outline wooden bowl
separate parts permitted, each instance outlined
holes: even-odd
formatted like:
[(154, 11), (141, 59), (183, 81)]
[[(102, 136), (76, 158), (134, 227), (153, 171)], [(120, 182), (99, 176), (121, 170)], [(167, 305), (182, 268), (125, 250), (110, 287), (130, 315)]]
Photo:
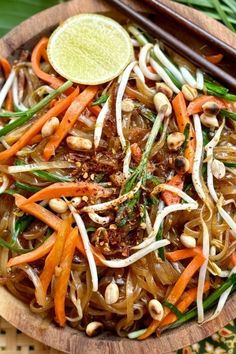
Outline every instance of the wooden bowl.
[[(153, 352), (156, 354), (160, 353), (164, 354), (194, 343), (199, 341), (212, 334), (223, 327), (231, 320), (236, 317), (236, 294), (232, 295), (221, 314), (218, 318), (210, 322), (200, 326), (194, 320), (179, 328), (165, 332), (160, 338), (151, 338), (144, 341), (132, 341), (126, 338), (119, 338), (105, 333), (98, 337), (90, 339), (80, 332), (67, 326), (63, 329), (57, 327), (56, 325), (48, 323), (39, 316), (30, 312), (29, 307), (18, 300), (4, 288), (0, 286), (0, 315), (9, 322), (23, 332), (47, 345), (59, 350), (69, 353), (76, 354), (95, 353), (127, 353), (132, 354)], [(58, 23), (75, 14), (86, 12), (109, 12), (113, 17), (118, 18), (122, 16), (108, 6), (102, 0), (74, 0), (69, 2), (56, 6), (40, 13), (25, 21), (0, 40), (0, 52), (2, 56), (7, 57), (13, 55), (15, 51), (23, 46), (31, 48), (34, 43), (43, 35), (49, 33)], [(167, 0), (162, 0), (178, 12), (188, 17), (210, 32), (236, 48), (236, 36), (222, 25), (198, 12), (194, 10)], [(136, 3), (135, 6), (137, 10), (144, 10), (141, 5)], [(196, 47), (198, 42), (193, 39), (190, 44)], [(127, 0), (128, 3), (133, 3)]]

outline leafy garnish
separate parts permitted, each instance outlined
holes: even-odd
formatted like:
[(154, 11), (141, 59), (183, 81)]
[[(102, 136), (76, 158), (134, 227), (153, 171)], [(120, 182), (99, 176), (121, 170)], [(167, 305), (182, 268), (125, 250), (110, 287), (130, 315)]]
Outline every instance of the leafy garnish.
[(105, 94), (103, 95), (102, 95), (95, 101), (91, 104), (93, 106), (100, 105), (106, 102), (109, 96), (110, 95)]
[[(203, 302), (203, 306), (204, 310), (207, 310), (213, 307), (221, 295), (231, 286), (235, 284), (236, 284), (236, 273), (231, 275), (228, 279), (224, 281), (224, 283), (206, 298)], [(169, 328), (174, 328), (179, 326), (193, 318), (197, 316), (197, 308), (195, 308), (190, 311), (186, 313)]]
[(0, 131), (0, 137), (5, 135), (12, 131), (13, 130), (21, 126), (31, 119), (35, 114), (49, 103), (56, 97), (72, 86), (72, 82), (71, 81), (67, 81), (67, 82), (42, 99), (42, 100), (26, 111), (22, 112), (8, 112), (0, 113), (0, 117), (3, 118), (18, 117), (14, 121), (5, 125)]
[(176, 316), (178, 319), (182, 318), (183, 315), (176, 306), (167, 301), (164, 301), (163, 304), (165, 306), (171, 310)]
[(232, 118), (231, 119), (236, 121), (236, 113), (221, 109), (220, 112), (221, 115), (228, 118)]

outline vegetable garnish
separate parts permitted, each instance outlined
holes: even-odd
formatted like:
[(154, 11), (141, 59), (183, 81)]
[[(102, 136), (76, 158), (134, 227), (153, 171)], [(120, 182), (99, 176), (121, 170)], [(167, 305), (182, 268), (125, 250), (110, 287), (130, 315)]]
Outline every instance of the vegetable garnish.
[(86, 107), (91, 101), (97, 92), (97, 87), (93, 86), (85, 89), (71, 104), (67, 110), (61, 122), (54, 135), (50, 137), (50, 138), (44, 149), (44, 158), (48, 161), (54, 154), (55, 156), (55, 151), (62, 141), (66, 135), (67, 135), (74, 125), (79, 115), (83, 112)]
[(75, 90), (73, 93), (66, 98), (62, 100), (56, 105), (43, 115), (34, 123), (32, 125), (22, 136), (17, 142), (8, 149), (6, 151), (0, 152), (0, 161), (3, 160), (7, 160), (13, 156), (20, 150), (25, 146), (28, 144), (28, 143), (32, 138), (34, 136), (40, 131), (45, 123), (52, 117), (61, 113), (68, 108), (68, 107), (74, 99), (78, 93), (79, 92)]
[[(211, 309), (222, 294), (229, 288), (236, 283), (236, 274), (232, 274), (234, 275), (231, 275), (229, 279), (228, 279), (219, 287), (203, 301), (203, 306), (205, 311), (206, 310)], [(175, 328), (195, 317), (197, 313), (197, 309), (195, 308), (188, 312), (180, 319), (175, 322), (171, 327)]]
[(193, 128), (191, 124), (190, 120), (187, 114), (187, 109), (184, 97), (182, 92), (180, 92), (174, 99), (172, 102), (178, 126), (180, 132), (184, 133), (187, 124), (191, 125), (190, 126), (189, 135), (184, 154), (190, 165), (189, 170), (190, 174), (192, 172), (194, 155), (195, 149), (195, 138)]
[[(131, 339), (144, 339), (153, 334), (160, 335), (164, 330), (180, 325), (193, 318), (202, 323), (218, 316), (225, 307), (231, 293), (235, 291), (236, 243), (235, 201), (236, 165), (235, 151), (236, 111), (235, 95), (201, 70), (131, 23), (124, 27), (109, 18), (92, 13), (73, 17), (62, 24), (49, 38), (42, 37), (31, 52), (21, 51), (19, 58), (15, 57), (13, 67), (5, 58), (0, 58), (0, 116), (1, 120), (0, 141), (0, 250), (3, 255), (1, 265), (2, 281), (16, 297), (28, 299), (32, 311), (39, 312), (62, 327), (68, 324), (78, 329), (83, 328), (88, 336), (95, 335), (97, 329), (114, 331)], [(215, 306), (213, 317), (209, 317), (206, 310)], [(219, 54), (208, 59), (217, 62), (223, 57)], [(145, 329), (143, 323), (151, 324)]]
[[(4, 74), (4, 75), (6, 79), (8, 78), (11, 72), (11, 65), (8, 60), (2, 57), (0, 57), (0, 67), (2, 67)], [(12, 111), (13, 109), (13, 102), (12, 91), (10, 90), (7, 95), (5, 107), (7, 111)]]

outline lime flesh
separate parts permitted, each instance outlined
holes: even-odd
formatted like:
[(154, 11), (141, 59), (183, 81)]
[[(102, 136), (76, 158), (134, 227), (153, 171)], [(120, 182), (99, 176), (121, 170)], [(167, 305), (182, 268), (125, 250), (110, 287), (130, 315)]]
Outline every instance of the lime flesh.
[(47, 50), (50, 63), (55, 70), (63, 77), (76, 83), (91, 85), (101, 84), (110, 81), (119, 75), (129, 63), (133, 55), (133, 47), (129, 35), (119, 23), (105, 16), (94, 14), (82, 14), (70, 18), (57, 28), (50, 37)]

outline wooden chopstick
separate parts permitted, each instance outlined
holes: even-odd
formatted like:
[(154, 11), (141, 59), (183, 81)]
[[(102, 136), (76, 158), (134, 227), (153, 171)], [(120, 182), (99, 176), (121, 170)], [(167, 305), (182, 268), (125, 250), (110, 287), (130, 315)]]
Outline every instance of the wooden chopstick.
[(154, 36), (160, 39), (172, 49), (184, 57), (209, 74), (235, 92), (236, 92), (236, 79), (230, 75), (220, 68), (206, 60), (204, 57), (197, 53), (178, 39), (174, 37), (163, 29), (159, 27), (150, 20), (119, 0), (105, 0), (109, 3), (115, 7), (136, 23), (142, 28), (147, 31)]
[(179, 24), (183, 28), (188, 31), (189, 35), (194, 35), (201, 38), (205, 43), (207, 42), (208, 44), (218, 48), (219, 52), (225, 56), (231, 57), (232, 60), (236, 61), (236, 50), (232, 47), (202, 28), (190, 20), (176, 12), (171, 8), (167, 5), (162, 3), (161, 1), (155, 0), (144, 0), (148, 5), (152, 6), (155, 10), (164, 15), (167, 19), (172, 20)]

